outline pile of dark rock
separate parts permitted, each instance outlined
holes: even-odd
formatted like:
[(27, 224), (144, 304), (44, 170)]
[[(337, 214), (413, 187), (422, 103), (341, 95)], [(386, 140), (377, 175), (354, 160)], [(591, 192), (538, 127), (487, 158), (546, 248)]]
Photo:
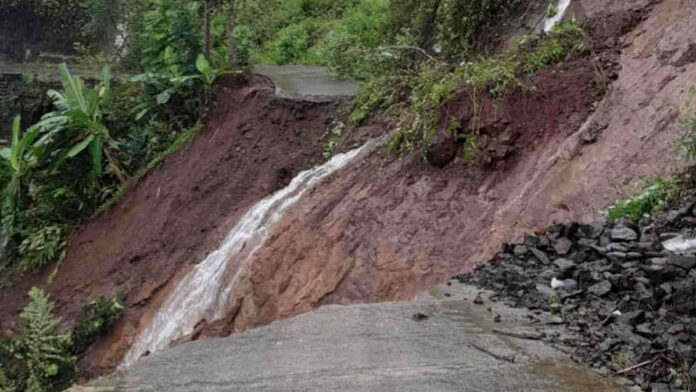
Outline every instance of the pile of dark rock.
[(541, 234), (525, 236), (523, 244), (506, 244), (493, 261), (480, 266), (472, 273), (455, 277), (462, 282), (495, 291), (497, 299), (513, 306), (557, 313), (560, 322), (565, 323), (568, 334), (550, 338), (571, 347), (574, 357), (602, 370), (627, 377), (644, 390), (663, 391), (696, 391), (696, 229), (696, 210), (692, 202), (684, 202), (681, 208), (654, 215), (642, 228), (625, 221), (590, 224), (554, 224)]

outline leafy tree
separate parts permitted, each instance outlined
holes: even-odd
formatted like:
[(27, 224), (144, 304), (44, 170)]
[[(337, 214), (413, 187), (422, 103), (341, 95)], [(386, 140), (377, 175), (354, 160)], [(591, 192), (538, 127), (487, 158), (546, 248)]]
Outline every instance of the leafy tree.
[(190, 1), (170, 0), (154, 0), (150, 9), (145, 12), (142, 22), (141, 31), (136, 31), (135, 55), (139, 60), (139, 66), (143, 69), (153, 72), (163, 72), (171, 74), (190, 74), (194, 72), (196, 56), (202, 52), (202, 35), (199, 14), (199, 3)]

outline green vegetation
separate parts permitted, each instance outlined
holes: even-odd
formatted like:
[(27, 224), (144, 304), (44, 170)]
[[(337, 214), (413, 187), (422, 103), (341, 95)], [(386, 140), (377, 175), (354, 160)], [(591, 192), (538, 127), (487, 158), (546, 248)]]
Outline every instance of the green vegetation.
[(626, 354), (620, 352), (616, 352), (611, 354), (609, 365), (611, 369), (615, 371), (619, 371), (625, 368), (630, 364), (630, 360)]
[[(478, 113), (477, 107), (482, 93), (498, 98), (512, 87), (528, 88), (521, 83), (522, 76), (532, 74), (545, 67), (555, 64), (585, 51), (583, 31), (577, 23), (570, 21), (556, 26), (548, 36), (524, 36), (514, 45), (504, 52), (492, 57), (465, 62), (457, 66), (453, 66), (446, 62), (433, 59), (423, 62), (415, 72), (387, 76), (372, 80), (365, 85), (358, 95), (351, 117), (352, 125), (359, 125), (362, 121), (378, 111), (393, 116), (397, 127), (390, 143), (390, 149), (405, 154), (426, 146), (435, 134), (440, 121), (438, 109), (446, 101), (458, 93), (466, 92), (474, 105), (474, 113)], [(460, 132), (454, 136), (465, 143), (469, 157), (476, 148), (476, 129), (464, 129), (448, 120), (450, 131)], [(397, 98), (406, 92), (410, 95), (405, 101)]]
[(90, 303), (85, 307), (72, 332), (72, 341), (71, 352), (77, 355), (83, 354), (99, 336), (109, 332), (116, 321), (120, 319), (124, 311), (123, 301), (119, 296), (109, 299), (102, 297)]
[(41, 289), (33, 288), (29, 293), (30, 302), (19, 315), (23, 322), (20, 337), (14, 340), (7, 339), (0, 336), (0, 391), (50, 392), (63, 390), (70, 385), (76, 372), (75, 365), (77, 359), (98, 336), (107, 332), (122, 315), (123, 305), (118, 297), (110, 299), (101, 298), (87, 305), (71, 333), (58, 333), (58, 326), (61, 320), (53, 315), (54, 305)]
[[(683, 153), (686, 159), (691, 159), (696, 158), (696, 107), (692, 104), (684, 108), (681, 122), (684, 127), (684, 131), (681, 142)], [(690, 103), (696, 96), (696, 88), (691, 87), (689, 94)]]
[[(523, 87), (520, 78), (583, 51), (583, 33), (579, 26), (571, 22), (560, 24), (549, 36), (525, 37), (507, 52), (488, 58), (476, 57), (491, 26), (520, 7), (521, 0), (337, 0), (182, 1), (176, 0), (84, 0), (84, 9), (89, 20), (84, 27), (86, 36), (96, 37), (105, 34), (102, 25), (122, 35), (125, 56), (116, 66), (136, 75), (112, 82), (110, 67), (103, 67), (99, 81), (85, 81), (61, 66), (61, 88), (49, 92), (54, 109), (24, 131), (18, 124), (11, 145), (0, 149), (0, 182), (2, 210), (1, 251), (10, 256), (3, 263), (27, 272), (64, 259), (66, 244), (78, 224), (110, 207), (134, 181), (194, 134), (213, 99), (217, 77), (231, 73), (229, 65), (237, 60), (245, 66), (257, 63), (290, 64), (311, 63), (329, 66), (343, 77), (365, 81), (347, 125), (334, 128), (327, 136), (326, 158), (332, 155), (345, 128), (354, 127), (381, 110), (397, 127), (390, 145), (393, 151), (408, 153), (427, 145), (440, 123), (448, 123), (465, 150), (465, 162), (473, 158), (478, 150), (477, 127), (439, 118), (440, 105), (460, 92), (467, 92), (476, 105), (482, 93), (500, 97), (511, 87)], [(112, 57), (95, 53), (103, 45), (84, 45), (85, 55), (91, 62)]]
[(637, 223), (647, 214), (659, 211), (665, 208), (679, 196), (679, 188), (674, 179), (666, 179), (658, 178), (653, 180), (644, 180), (642, 184), (642, 192), (638, 194), (619, 201), (608, 209), (608, 214), (611, 219), (629, 218)]
[[(99, 79), (86, 81), (70, 72), (65, 64), (60, 66), (60, 88), (47, 91), (53, 108), (36, 123), (22, 131), (20, 117), (14, 120), (12, 141), (6, 146), (0, 145), (0, 197), (2, 225), (0, 229), (0, 253), (4, 255), (0, 267), (11, 266), (28, 273), (49, 264), (59, 262), (65, 257), (65, 247), (76, 226), (96, 213), (105, 210), (132, 183), (131, 178), (140, 176), (199, 129), (199, 119), (211, 103), (216, 79), (222, 75), (231, 73), (222, 62), (213, 65), (202, 53), (198, 2), (166, 0), (154, 0), (150, 2), (118, 1), (111, 8), (101, 0), (89, 0), (95, 12), (107, 12), (108, 15), (94, 15), (96, 21), (102, 18), (119, 19), (113, 12), (129, 17), (131, 55), (138, 55), (132, 69), (142, 73), (113, 82), (109, 65), (102, 69)], [(224, 42), (225, 20), (216, 22), (214, 32), (218, 42)], [(126, 57), (122, 66), (135, 58)]]

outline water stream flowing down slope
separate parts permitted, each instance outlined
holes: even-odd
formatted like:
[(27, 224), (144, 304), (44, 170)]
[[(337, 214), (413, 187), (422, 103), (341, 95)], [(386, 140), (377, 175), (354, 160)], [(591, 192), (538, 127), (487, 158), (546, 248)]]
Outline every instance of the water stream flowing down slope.
[(305, 192), (322, 179), (346, 165), (372, 143), (368, 143), (364, 146), (346, 153), (337, 155), (324, 164), (303, 172), (296, 176), (288, 186), (254, 205), (236, 224), (218, 249), (211, 253), (187, 275), (182, 279), (156, 314), (148, 327), (141, 332), (122, 363), (122, 368), (132, 365), (144, 354), (158, 351), (168, 347), (172, 341), (192, 333), (195, 327), (201, 320), (214, 321), (223, 317), (228, 309), (230, 296), (240, 273), (251, 259), (255, 251), (263, 242), (273, 226), (294, 203), (300, 199)]

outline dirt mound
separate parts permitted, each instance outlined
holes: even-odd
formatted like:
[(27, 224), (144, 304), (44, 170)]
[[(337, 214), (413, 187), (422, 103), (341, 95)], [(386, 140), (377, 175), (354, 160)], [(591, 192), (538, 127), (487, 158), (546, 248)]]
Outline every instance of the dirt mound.
[[(524, 231), (537, 231), (556, 221), (591, 221), (597, 210), (606, 207), (631, 190), (630, 185), (643, 176), (659, 176), (682, 164), (671, 142), (679, 136), (678, 109), (688, 98), (688, 83), (696, 79), (696, 64), (674, 66), (696, 38), (690, 28), (696, 21), (696, 14), (683, 12), (684, 2), (669, 0), (655, 5), (649, 2), (622, 6), (612, 3), (618, 14), (593, 15), (594, 33), (627, 32), (612, 40), (617, 47), (595, 37), (595, 41), (609, 46), (589, 59), (581, 59), (542, 71), (527, 82), (537, 88), (534, 93), (511, 92), (497, 106), (491, 101), (484, 102), (482, 152), (474, 163), (466, 165), (456, 158), (441, 169), (426, 165), (419, 155), (398, 159), (383, 155), (381, 149), (320, 184), (283, 219), (234, 290), (237, 305), (226, 319), (208, 327), (202, 336), (223, 335), (310, 310), (321, 305), (408, 299), (420, 290), (469, 269), (494, 255), (501, 243), (520, 238)], [(465, 120), (471, 111), (471, 102), (459, 96), (447, 104), (447, 110)], [(360, 138), (375, 131), (371, 128), (354, 136)], [(607, 95), (600, 101), (594, 99), (605, 90)], [(602, 6), (585, 1), (587, 8)]]
[(317, 163), (323, 147), (323, 136), (333, 121), (339, 102), (314, 103), (276, 98), (271, 84), (265, 78), (253, 77), (249, 84), (241, 87), (224, 87), (220, 93), (217, 106), (206, 127), (190, 145), (185, 145), (139, 182), (107, 213), (88, 223), (72, 240), (65, 260), (54, 283), (48, 287), (46, 279), (51, 269), (27, 278), (0, 292), (0, 327), (4, 331), (16, 329), (17, 313), (27, 302), (26, 292), (33, 286), (45, 287), (56, 302), (56, 312), (62, 316), (66, 325), (76, 318), (84, 304), (101, 296), (109, 296), (119, 293), (127, 294), (127, 313), (110, 338), (99, 343), (80, 364), (83, 374), (89, 375), (109, 370), (119, 362), (140, 324), (157, 306), (168, 283), (200, 261), (219, 244), (240, 215), (252, 204), (287, 184), (298, 172)]

